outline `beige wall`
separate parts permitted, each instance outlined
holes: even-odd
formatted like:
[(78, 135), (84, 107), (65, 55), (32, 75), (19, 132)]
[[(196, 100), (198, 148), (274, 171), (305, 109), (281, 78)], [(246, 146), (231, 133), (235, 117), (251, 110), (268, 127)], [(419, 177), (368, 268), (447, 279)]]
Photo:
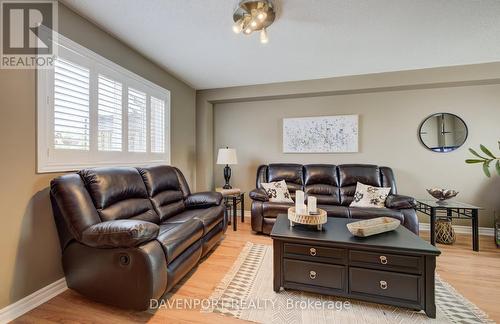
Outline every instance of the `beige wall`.
[[(313, 163), (370, 163), (389, 166), (394, 169), (400, 193), (421, 197), (428, 197), (425, 188), (434, 187), (454, 188), (460, 192), (458, 199), (485, 207), (480, 214), (480, 226), (493, 226), (493, 210), (500, 211), (500, 177), (485, 178), (477, 165), (465, 165), (464, 160), (469, 157), (467, 147), (476, 147), (481, 143), (496, 149), (500, 133), (498, 125), (500, 118), (500, 64), (488, 65), (491, 75), (479, 73), (487, 66), (475, 66), (428, 70), (428, 80), (421, 75), (422, 71), (389, 73), (381, 75), (330, 79), (310, 81), (317, 83), (312, 85), (307, 81), (301, 82), (305, 93), (287, 93), (292, 86), (298, 92), (300, 88), (296, 83), (253, 86), (246, 89), (247, 99), (244, 87), (197, 92), (197, 110), (212, 111), (214, 120), (205, 124), (197, 117), (198, 139), (211, 137), (201, 132), (211, 130), (213, 144), (211, 155), (204, 160), (200, 149), (197, 168), (198, 190), (201, 185), (216, 186), (223, 184), (222, 166), (214, 165), (218, 147), (230, 146), (237, 149), (239, 164), (233, 167), (232, 184), (248, 192), (255, 186), (255, 172), (258, 164), (278, 162)], [(341, 114), (360, 114), (359, 137), (359, 153), (343, 154), (282, 154), (282, 118), (290, 117), (336, 115)], [(419, 124), (430, 114), (443, 111), (454, 113), (462, 117), (469, 127), (469, 137), (465, 145), (455, 152), (444, 154), (435, 153), (425, 149), (420, 143), (417, 136)], [(259, 88), (266, 95), (258, 96)], [(386, 87), (392, 81), (397, 83)], [(320, 93), (313, 89), (321, 89)]]
[[(0, 235), (0, 308), (12, 303), (62, 277), (59, 243), (50, 205), (47, 187), (50, 180), (58, 174), (36, 174), (36, 128), (35, 74), (34, 70), (0, 70), (0, 198), (2, 235)], [(59, 28), (61, 33), (68, 37), (126, 68), (171, 91), (172, 105), (172, 164), (177, 166), (183, 171), (191, 185), (194, 185), (195, 171), (195, 90), (188, 86), (122, 43), (60, 4), (59, 9)]]

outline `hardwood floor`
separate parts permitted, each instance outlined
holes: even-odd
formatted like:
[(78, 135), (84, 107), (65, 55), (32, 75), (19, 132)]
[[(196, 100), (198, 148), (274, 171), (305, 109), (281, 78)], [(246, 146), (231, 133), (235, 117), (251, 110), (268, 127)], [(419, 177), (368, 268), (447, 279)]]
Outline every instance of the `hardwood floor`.
[[(500, 254), (495, 245), (492, 237), (481, 237), (479, 253), (471, 251), (471, 238), (466, 235), (458, 235), (457, 242), (452, 246), (438, 245), (442, 252), (437, 262), (437, 273), (467, 298), (487, 313), (493, 320), (500, 321), (500, 310), (497, 305), (500, 298)], [(90, 301), (71, 290), (68, 290), (17, 319), (14, 323), (125, 323), (138, 322), (161, 323), (233, 323), (242, 321), (211, 313), (202, 313), (197, 309), (190, 310), (182, 309), (161, 309), (154, 312), (136, 312), (119, 309)], [(207, 257), (170, 295), (168, 300), (199, 298), (208, 298), (216, 286), (230, 268), (240, 251), (247, 241), (272, 245), (271, 239), (267, 236), (251, 234), (248, 218), (244, 224), (238, 224), (238, 231), (234, 233), (231, 227), (227, 230), (225, 238), (212, 254)], [(428, 240), (428, 232), (423, 232), (421, 236)]]

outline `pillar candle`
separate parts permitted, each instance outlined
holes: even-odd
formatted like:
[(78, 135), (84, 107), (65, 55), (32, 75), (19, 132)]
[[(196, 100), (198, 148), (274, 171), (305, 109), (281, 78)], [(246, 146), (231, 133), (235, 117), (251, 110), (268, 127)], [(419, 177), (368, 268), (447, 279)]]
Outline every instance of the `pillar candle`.
[(301, 214), (305, 213), (304, 198), (304, 192), (300, 190), (297, 190), (295, 193), (295, 206), (296, 212), (297, 214)]
[(317, 198), (313, 196), (308, 196), (307, 203), (308, 210), (308, 214), (315, 214), (317, 211)]

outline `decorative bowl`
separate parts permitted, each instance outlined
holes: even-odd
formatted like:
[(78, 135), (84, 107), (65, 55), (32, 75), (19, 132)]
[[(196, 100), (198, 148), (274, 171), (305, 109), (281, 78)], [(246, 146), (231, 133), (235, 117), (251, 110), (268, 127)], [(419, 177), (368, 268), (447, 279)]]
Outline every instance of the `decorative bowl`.
[(353, 222), (347, 224), (347, 228), (354, 236), (361, 237), (365, 237), (386, 232), (394, 230), (400, 225), (400, 221), (396, 219), (387, 217), (380, 217), (371, 219)]
[(454, 197), (458, 195), (459, 192), (458, 192), (454, 190), (441, 189), (435, 188), (431, 188), (433, 189), (427, 189), (427, 192), (432, 196), (440, 201), (443, 201)]

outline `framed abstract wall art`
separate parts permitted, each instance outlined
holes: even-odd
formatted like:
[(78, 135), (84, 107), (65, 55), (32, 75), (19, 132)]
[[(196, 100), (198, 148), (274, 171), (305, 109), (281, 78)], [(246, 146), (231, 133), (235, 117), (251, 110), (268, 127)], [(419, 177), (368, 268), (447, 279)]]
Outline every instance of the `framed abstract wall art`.
[(358, 152), (358, 115), (339, 115), (337, 116), (321, 116), (315, 117), (283, 118), (283, 153), (347, 153)]

